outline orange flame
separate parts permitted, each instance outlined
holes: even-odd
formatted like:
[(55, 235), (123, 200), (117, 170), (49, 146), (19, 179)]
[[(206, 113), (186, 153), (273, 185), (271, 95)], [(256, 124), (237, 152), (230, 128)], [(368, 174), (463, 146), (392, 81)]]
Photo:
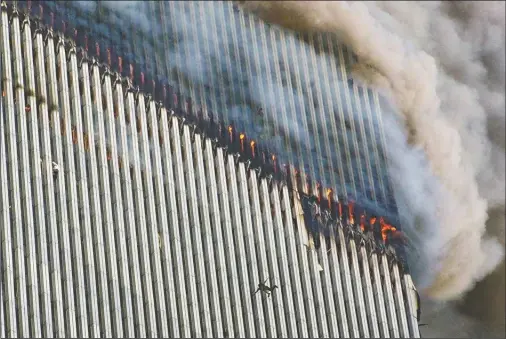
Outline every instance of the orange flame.
[(240, 139), (241, 148), (241, 152), (244, 152), (244, 144), (245, 134), (243, 133), (241, 133), (239, 137)]
[(250, 145), (252, 153), (252, 157), (255, 158), (255, 144), (256, 144), (254, 140), (251, 140)]
[(233, 140), (232, 135), (233, 129), (231, 125), (229, 127), (228, 125), (228, 130), (230, 138), (230, 142), (234, 141)]
[(365, 233), (366, 227), (366, 218), (365, 214), (361, 214), (360, 219), (360, 227), (363, 233), (364, 231)]
[(354, 219), (353, 208), (354, 204), (353, 202), (349, 202), (348, 206), (349, 214), (349, 220), (351, 224), (354, 224)]
[(331, 209), (332, 201), (332, 189), (328, 188), (327, 187), (326, 193), (328, 201), (328, 205), (329, 209)]
[(370, 220), (370, 224), (373, 225), (375, 224), (377, 218), (375, 217), (371, 217)]
[(393, 233), (397, 231), (397, 229), (391, 225), (385, 223), (381, 230), (381, 233), (383, 242), (386, 242), (388, 234), (388, 232), (392, 232)]
[(343, 214), (342, 203), (340, 200), (338, 203), (338, 208), (339, 218), (342, 219)]

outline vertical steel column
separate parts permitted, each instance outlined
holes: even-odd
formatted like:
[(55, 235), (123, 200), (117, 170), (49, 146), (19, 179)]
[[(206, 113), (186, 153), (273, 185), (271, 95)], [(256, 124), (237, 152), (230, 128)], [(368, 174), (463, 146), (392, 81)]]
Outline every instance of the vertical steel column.
[[(230, 183), (238, 188), (239, 199), (233, 203), (240, 207), (241, 217), (241, 223), (235, 226), (242, 229), (242, 234), (246, 252), (245, 253), (248, 262), (249, 284), (252, 295), (257, 289), (255, 285), (267, 279), (268, 269), (265, 266), (264, 261), (259, 273), (259, 261), (255, 249), (255, 239), (253, 233), (251, 205), (250, 205), (246, 175), (243, 163), (238, 163), (235, 167), (237, 181)], [(272, 328), (273, 324), (266, 323), (262, 299), (265, 297), (261, 291), (252, 296), (254, 316), (256, 323), (257, 335), (262, 338), (268, 336), (272, 333)], [(235, 159), (229, 155), (229, 168), (231, 171)], [(272, 315), (272, 306), (269, 315)], [(271, 327), (270, 331), (267, 327)], [(257, 212), (255, 216), (259, 214)]]
[[(180, 146), (183, 154), (182, 165), (184, 169), (184, 177), (187, 190), (186, 195), (189, 210), (190, 220), (190, 226), (187, 231), (191, 234), (191, 250), (197, 256), (203, 256), (202, 238), (200, 228), (201, 222), (199, 216), (197, 198), (197, 194), (195, 182), (195, 175), (192, 150), (191, 138), (188, 125), (180, 125), (180, 132), (176, 137), (181, 136)], [(198, 259), (193, 261), (195, 270), (198, 294), (197, 292), (202, 328), (202, 336), (207, 337), (212, 336), (212, 331), (211, 318), (209, 306), (209, 299), (207, 283), (207, 278), (205, 272), (204, 262)]]
[(159, 336), (168, 337), (167, 307), (165, 303), (165, 295), (164, 282), (162, 274), (161, 259), (157, 216), (154, 197), (153, 180), (153, 174), (150, 156), (150, 147), (148, 143), (148, 132), (147, 128), (148, 120), (144, 95), (139, 93), (136, 98), (137, 102), (137, 110), (135, 113), (136, 120), (132, 120), (131, 125), (137, 127), (137, 131), (132, 131), (133, 133), (137, 132), (140, 163), (142, 167), (140, 172), (143, 189), (142, 197), (145, 203), (144, 205), (146, 218), (145, 222), (147, 227), (147, 243), (144, 244), (145, 248), (149, 248), (148, 256), (152, 273), (153, 292), (155, 297), (153, 306), (155, 311), (156, 317), (157, 332)]
[(86, 292), (87, 309), (89, 320), (88, 324), (91, 337), (100, 337), (100, 318), (98, 304), (98, 292), (96, 275), (95, 258), (96, 257), (93, 244), (93, 237), (89, 192), (89, 182), (86, 164), (86, 151), (85, 147), (89, 147), (83, 133), (80, 86), (79, 75), (79, 70), (75, 51), (69, 51), (68, 56), (68, 65), (70, 93), (72, 132), (77, 140), (74, 144), (74, 149), (75, 161), (80, 213), (79, 216), (79, 226), (82, 227), (81, 240), (83, 244), (83, 257), (84, 261), (79, 264), (84, 265), (84, 269), (87, 294)]
[(349, 248), (349, 252), (351, 256), (351, 260), (350, 265), (351, 275), (353, 283), (353, 287), (355, 298), (355, 304), (357, 308), (357, 312), (360, 328), (360, 332), (362, 337), (369, 337), (370, 335), (367, 318), (367, 314), (364, 301), (364, 296), (363, 294), (364, 290), (362, 286), (362, 278), (360, 272), (356, 244), (354, 239), (350, 239), (348, 243)]
[[(98, 230), (101, 230), (103, 235), (105, 248), (104, 259), (106, 265), (104, 275), (106, 285), (101, 288), (108, 288), (110, 320), (110, 324), (105, 325), (109, 315), (105, 315), (103, 320), (104, 334), (109, 332), (108, 336), (122, 337), (124, 334), (123, 330), (121, 298), (117, 263), (118, 259), (115, 243), (114, 224), (112, 203), (113, 203), (110, 187), (109, 172), (112, 172), (112, 162), (109, 168), (109, 164), (107, 150), (108, 137), (104, 126), (104, 108), (102, 104), (104, 100), (101, 86), (100, 71), (97, 65), (91, 65), (91, 97), (93, 98), (92, 107), (92, 117), (86, 117), (93, 121), (95, 145), (91, 146), (96, 150), (96, 157), (95, 157), (98, 174), (99, 205), (101, 205), (102, 225), (96, 225), (96, 241), (98, 244), (99, 238)], [(96, 166), (92, 162), (89, 166)], [(125, 308), (125, 314), (129, 311)], [(84, 70), (82, 70), (84, 78)], [(108, 100), (112, 101), (112, 97)]]
[(384, 294), (386, 297), (385, 301), (386, 305), (387, 314), (389, 322), (389, 327), (391, 336), (396, 338), (400, 337), (399, 328), (397, 318), (396, 309), (394, 301), (391, 279), (389, 269), (388, 261), (386, 255), (382, 255), (380, 258), (380, 267), (382, 275), (382, 279)]
[[(276, 323), (277, 337), (288, 337), (290, 332), (296, 336), (296, 328), (295, 319), (290, 319), (287, 324), (286, 316), (292, 300), (288, 298), (285, 306), (283, 299), (284, 295), (291, 292), (290, 285), (287, 293), (283, 289), (288, 288), (284, 286), (284, 282), (281, 277), (276, 253), (277, 247), (275, 241), (275, 231), (273, 221), (274, 213), (270, 199), (269, 187), (266, 179), (260, 180), (259, 186), (256, 177), (256, 172), (253, 170), (249, 170), (251, 189), (253, 193), (252, 197), (252, 201), (258, 201), (262, 234), (257, 230), (255, 234), (259, 233), (260, 236), (258, 241), (265, 244), (266, 260), (269, 270), (268, 275), (271, 281), (270, 286), (276, 284), (278, 287), (271, 296), (273, 304), (273, 310)], [(286, 254), (284, 254), (284, 258), (279, 258), (284, 261), (284, 265), (287, 265)], [(260, 192), (255, 193), (257, 185)], [(273, 181), (271, 189), (274, 189), (275, 184)], [(289, 331), (287, 326), (294, 326)], [(291, 307), (293, 310), (293, 305)]]
[[(67, 59), (64, 43), (61, 39), (57, 45), (57, 58), (60, 110), (62, 119), (61, 123), (61, 127), (63, 138), (63, 162), (66, 198), (66, 205), (69, 219), (68, 230), (62, 227), (61, 231), (63, 237), (69, 236), (71, 251), (71, 257), (66, 259), (72, 261), (72, 272), (66, 271), (67, 275), (68, 285), (72, 287), (75, 299), (75, 306), (74, 310), (71, 308), (66, 311), (71, 313), (74, 311), (73, 317), (75, 317), (77, 325), (77, 336), (89, 337), (88, 320), (86, 309), (87, 298), (83, 264), (83, 255), (80, 222), (78, 208), (78, 198), (76, 174), (74, 156), (73, 137), (71, 119), (72, 115), (71, 111), (68, 80)], [(64, 263), (68, 266), (68, 261)]]
[(162, 110), (157, 111), (157, 107), (154, 101), (148, 102), (147, 129), (149, 138), (150, 136), (151, 146), (150, 155), (154, 190), (158, 237), (160, 241), (162, 280), (159, 283), (165, 291), (166, 320), (168, 325), (167, 333), (160, 331), (164, 337), (179, 337), (178, 315), (175, 283), (173, 274), (174, 270), (174, 264), (178, 264), (175, 257), (171, 257), (171, 252), (173, 244), (170, 237), (168, 228), (170, 226), (174, 227), (174, 224), (170, 225), (167, 211), (169, 211), (165, 197), (164, 183), (165, 177), (162, 168), (162, 154), (160, 148), (163, 136), (159, 134), (159, 120), (158, 115)]
[(348, 304), (346, 295), (347, 291), (345, 284), (343, 281), (339, 259), (339, 247), (338, 243), (340, 240), (340, 230), (337, 228), (333, 228), (330, 233), (330, 241), (331, 245), (329, 255), (329, 266), (332, 283), (334, 299), (337, 303), (339, 324), (340, 336), (342, 338), (346, 338), (350, 337), (349, 328), (352, 327), (352, 331), (356, 326), (356, 322), (353, 318), (354, 313), (353, 312), (349, 318), (346, 313), (346, 309)]
[(63, 163), (64, 159), (64, 155), (63, 148), (68, 146), (64, 142), (62, 126), (63, 117), (61, 111), (61, 105), (59, 101), (59, 93), (54, 38), (48, 35), (46, 42), (46, 64), (47, 72), (49, 101), (51, 125), (51, 143), (53, 159), (59, 166), (59, 179), (54, 182), (54, 189), (57, 220), (57, 227), (59, 242), (58, 255), (60, 259), (63, 308), (63, 312), (65, 331), (63, 336), (77, 337), (77, 326), (75, 316), (76, 311), (75, 306), (75, 299), (71, 265), (72, 251), (70, 244), (69, 231), (69, 220), (67, 210), (65, 183), (65, 175)]
[(380, 329), (380, 333), (381, 337), (386, 338), (390, 338), (389, 325), (388, 318), (386, 312), (386, 301), (384, 297), (383, 290), (383, 284), (379, 267), (377, 254), (373, 253), (370, 257), (370, 268), (372, 272), (373, 280), (374, 295), (376, 307), (378, 318), (378, 322)]
[[(305, 290), (302, 283), (303, 277), (307, 271), (303, 270), (299, 265), (298, 251), (303, 244), (298, 244), (294, 232), (300, 231), (300, 225), (294, 225), (294, 219), (299, 217), (297, 209), (292, 209), (287, 187), (283, 187), (281, 190), (280, 204), (281, 202), (281, 210), (283, 214), (284, 236), (287, 248), (288, 266), (290, 274), (290, 278), (294, 292), (294, 301), (299, 337), (315, 337), (313, 329), (314, 324), (310, 322), (314, 313), (312, 306), (307, 303), (305, 299)], [(310, 314), (309, 318), (306, 314)]]
[[(243, 204), (243, 213), (249, 213), (250, 219), (245, 215), (243, 216), (250, 221), (246, 223), (247, 234), (245, 236), (245, 242), (249, 243), (254, 250), (252, 254), (254, 256), (256, 251), (256, 265), (255, 270), (258, 275), (259, 281), (263, 282), (267, 280), (266, 284), (271, 287), (278, 282), (272, 278), (270, 274), (269, 263), (267, 257), (264, 234), (264, 229), (267, 225), (263, 222), (262, 213), (260, 207), (260, 197), (258, 191), (257, 172), (252, 170), (247, 174), (243, 163), (239, 163), (239, 184), (243, 193), (241, 200)], [(266, 329), (266, 335), (271, 338), (280, 336), (277, 333), (277, 320), (275, 317), (273, 306), (274, 295), (278, 296), (281, 290), (277, 289), (273, 291), (271, 296), (267, 298), (260, 292), (258, 293), (262, 299), (264, 326)], [(249, 173), (249, 181), (246, 179)]]
[[(48, 252), (48, 265), (50, 277), (46, 286), (42, 285), (46, 290), (44, 294), (50, 299), (45, 306), (46, 319), (50, 319), (49, 325), (46, 331), (47, 335), (54, 335), (58, 337), (65, 337), (65, 332), (62, 295), (59, 241), (57, 223), (57, 212), (55, 204), (55, 182), (62, 179), (54, 176), (52, 161), (59, 161), (52, 155), (51, 144), (51, 125), (48, 107), (48, 86), (45, 67), (47, 59), (44, 52), (45, 48), (42, 33), (37, 33), (35, 37), (35, 69), (38, 97), (39, 125), (41, 152), (41, 167), (43, 186), (44, 212), (46, 216), (46, 232), (49, 239), (46, 245)], [(57, 94), (56, 83), (53, 83), (52, 93)], [(53, 106), (49, 110), (54, 111)], [(48, 38), (51, 33), (45, 38)]]
[[(158, 335), (157, 330), (157, 319), (155, 313), (155, 304), (153, 292), (153, 285), (151, 267), (151, 259), (153, 259), (154, 263), (160, 265), (159, 257), (150, 257), (151, 250), (158, 240), (155, 232), (155, 238), (150, 233), (146, 216), (144, 198), (144, 191), (142, 185), (141, 171), (140, 167), (145, 168), (144, 160), (140, 155), (137, 139), (137, 118), (134, 94), (127, 88), (124, 93), (126, 128), (127, 149), (129, 162), (124, 164), (129, 167), (131, 182), (130, 188), (132, 191), (135, 220), (135, 225), (132, 225), (132, 233), (135, 232), (138, 239), (138, 248), (140, 268), (142, 292), (142, 301), (144, 305), (146, 331), (146, 335), (150, 337), (155, 337)], [(161, 295), (157, 295), (157, 299), (164, 299), (162, 289)]]
[(259, 282), (253, 280), (248, 274), (248, 258), (246, 254), (241, 217), (239, 197), (237, 183), (235, 162), (232, 155), (226, 155), (224, 161), (224, 165), (226, 173), (226, 182), (229, 192), (228, 196), (231, 213), (231, 230), (233, 234), (234, 242), (234, 250), (236, 254), (236, 260), (235, 265), (237, 265), (239, 274), (239, 287), (243, 301), (242, 310), (243, 317), (247, 320), (245, 325), (247, 336), (254, 336), (265, 337), (265, 329), (261, 330), (256, 327), (259, 321), (256, 317), (258, 315), (254, 313), (253, 302), (254, 297), (252, 295), (256, 289)]
[(393, 276), (394, 300), (396, 304), (396, 312), (397, 310), (399, 328), (402, 336), (406, 338), (410, 337), (410, 333), (408, 325), (408, 321), (407, 318), (408, 314), (406, 310), (402, 289), (403, 287), (401, 277), (400, 279), (399, 267), (397, 263), (394, 263), (392, 266), (391, 272)]
[[(283, 298), (279, 302), (279, 291), (276, 297), (274, 306), (276, 312), (280, 312), (284, 311), (285, 314), (287, 335), (284, 335), (283, 328), (279, 329), (280, 336), (294, 338), (299, 336), (298, 331), (298, 325), (305, 328), (305, 324), (300, 324), (296, 309), (297, 305), (304, 305), (300, 291), (295, 289), (298, 279), (292, 280), (290, 275), (292, 271), (289, 266), (290, 261), (285, 238), (285, 224), (283, 220), (283, 207), (281, 204), (279, 185), (273, 181), (270, 195), (266, 180), (261, 182), (261, 192), (264, 196), (263, 201), (264, 211), (269, 225), (269, 219), (272, 219), (272, 229), (265, 229), (267, 239), (267, 252), (269, 260), (272, 264), (274, 273), (273, 276), (276, 277), (276, 264), (279, 268), (279, 278), (275, 279), (279, 282), (279, 288)], [(289, 211), (287, 216), (291, 217)], [(305, 333), (308, 333), (306, 328)]]
[(216, 257), (215, 265), (219, 294), (220, 307), (222, 314), (221, 318), (223, 327), (222, 332), (225, 337), (237, 336), (240, 337), (245, 337), (243, 321), (241, 316), (236, 322), (238, 326), (234, 329), (234, 319), (237, 315), (232, 313), (232, 308), (241, 309), (235, 305), (240, 302), (240, 298), (237, 286), (237, 276), (235, 273), (230, 280), (227, 275), (231, 273), (227, 267), (227, 257), (229, 257), (229, 252), (225, 253), (225, 243), (223, 233), (226, 225), (220, 221), (222, 216), (220, 209), (220, 204), (218, 196), (218, 186), (215, 169), (216, 165), (211, 139), (204, 138), (203, 143), (203, 153), (204, 163), (201, 174), (206, 177), (207, 192), (209, 201), (210, 219), (211, 223), (212, 243)]
[(204, 145), (201, 138), (200, 134), (194, 134), (194, 140), (191, 145), (195, 170), (195, 178), (197, 185), (196, 199), (199, 207), (201, 224), (202, 229), (201, 233), (203, 248), (204, 263), (208, 286), (210, 307), (210, 312), (212, 328), (212, 336), (217, 337), (224, 337), (224, 327), (220, 307), (226, 308), (229, 307), (227, 299), (227, 304), (220, 303), (220, 296), (217, 279), (217, 270), (218, 266), (215, 260), (215, 254), (218, 250), (213, 242), (211, 224), (210, 205), (210, 201), (208, 197), (207, 182), (204, 166), (204, 162), (202, 149)]
[[(178, 190), (174, 175), (174, 164), (173, 153), (171, 143), (171, 132), (169, 128), (169, 120), (168, 113), (165, 108), (160, 108), (160, 115), (159, 133), (161, 144), (162, 167), (164, 182), (164, 187), (168, 208), (166, 212), (169, 216), (169, 224), (164, 227), (164, 243), (170, 243), (171, 252), (174, 263), (173, 270), (177, 300), (179, 332), (181, 337), (187, 338), (191, 336), (191, 329), (193, 318), (193, 310), (187, 306), (192, 302), (193, 294), (187, 295), (186, 289), (188, 284), (194, 284), (194, 281), (187, 281), (185, 263), (183, 259), (183, 254), (184, 246), (180, 232), (185, 232), (185, 228), (182, 228), (178, 213), (184, 213), (181, 209), (178, 212), (178, 202), (181, 197), (176, 195)], [(183, 222), (182, 226), (186, 226)]]
[(341, 278), (344, 283), (344, 287), (345, 291), (344, 295), (347, 308), (348, 320), (348, 325), (350, 333), (350, 337), (356, 338), (360, 337), (359, 321), (357, 318), (357, 311), (355, 299), (353, 292), (354, 287), (351, 280), (350, 268), (348, 258), (347, 252), (348, 248), (348, 240), (345, 238), (342, 227), (338, 228), (340, 251), (339, 262), (340, 264)]
[[(115, 119), (115, 98), (113, 94), (111, 79), (110, 74), (103, 74), (101, 80), (102, 92), (103, 114), (98, 116), (98, 124), (99, 132), (103, 123), (105, 139), (103, 143), (107, 142), (107, 147), (109, 152), (107, 161), (109, 166), (109, 182), (111, 193), (111, 206), (113, 217), (112, 231), (115, 243), (110, 245), (115, 247), (117, 258), (112, 259), (117, 262), (119, 277), (119, 284), (121, 303), (122, 330), (125, 337), (133, 337), (137, 334), (134, 326), (135, 322), (134, 318), (138, 312), (133, 310), (132, 299), (135, 298), (136, 292), (133, 288), (136, 287), (135, 282), (137, 278), (135, 268), (131, 270), (130, 267), (131, 257), (127, 248), (127, 227), (125, 226), (127, 218), (124, 213), (125, 206), (128, 206), (128, 196), (122, 195), (123, 180), (120, 171), (119, 164), (121, 148), (120, 149), (121, 138), (119, 141), (116, 135), (116, 131), (119, 123), (119, 118)], [(131, 273), (133, 276), (134, 284), (131, 283)], [(119, 334), (120, 327), (118, 324), (117, 330)], [(104, 177), (104, 186), (107, 180)], [(128, 248), (131, 248), (131, 244), (128, 244)], [(113, 317), (113, 327), (115, 321)]]
[(410, 333), (411, 337), (419, 338), (420, 336), (418, 324), (418, 317), (417, 319), (419, 305), (418, 304), (417, 296), (417, 292), (415, 287), (409, 274), (404, 274), (403, 285), (403, 289), (405, 293), (407, 310), (408, 324), (410, 328)]
[[(228, 190), (223, 149), (217, 148), (215, 152), (214, 160), (216, 173), (217, 192), (221, 218), (219, 227), (223, 229), (222, 233), (224, 246), (224, 251), (226, 254), (226, 260), (227, 278), (229, 281), (230, 292), (232, 300), (232, 312), (234, 324), (235, 335), (242, 337), (248, 336), (249, 337), (254, 336), (254, 331), (253, 318), (251, 310), (251, 305), (247, 299), (243, 299), (243, 294), (238, 291), (242, 288), (241, 281), (242, 273), (237, 266), (237, 260), (236, 251), (238, 247), (234, 244), (234, 240), (231, 211), (229, 201), (229, 194)], [(213, 146), (207, 146), (208, 158), (214, 150), (208, 148)]]
[[(43, 332), (42, 318), (44, 310), (39, 309), (47, 306), (48, 299), (41, 300), (41, 284), (43, 289), (45, 285), (44, 279), (48, 279), (47, 256), (46, 249), (47, 243), (45, 229), (44, 202), (42, 185), (41, 160), (39, 141), (39, 120), (37, 115), (38, 107), (34, 67), (32, 37), (31, 26), (28, 24), (22, 27), (23, 40), (22, 45), (25, 70), (25, 99), (28, 112), (27, 117), (28, 141), (30, 164), (29, 169), (31, 178), (32, 190), (32, 201), (27, 202), (33, 206), (34, 225), (27, 225), (25, 239), (28, 243), (29, 253), (27, 256), (28, 274), (28, 289), (29, 298), (28, 303), (30, 318), (30, 328), (31, 336), (39, 336), (48, 335), (47, 331)], [(42, 259), (42, 264), (39, 270), (38, 267)]]
[(323, 271), (319, 273), (317, 277), (321, 280), (323, 295), (321, 301), (324, 305), (324, 317), (326, 318), (328, 327), (328, 335), (332, 338), (339, 338), (338, 320), (336, 304), (332, 288), (331, 275), (331, 270), (330, 270), (328, 257), (329, 253), (332, 249), (332, 244), (328, 249), (326, 239), (324, 235), (320, 233), (320, 240), (321, 246), (317, 252), (317, 262), (320, 264)]
[[(0, 127), (0, 208), (2, 227), (0, 227), (0, 234), (1, 250), (0, 254), (1, 264), (1, 270), (2, 305), (4, 306), (2, 315), (5, 320), (5, 337), (30, 337), (28, 322), (27, 298), (25, 289), (19, 290), (19, 281), (26, 284), (22, 236), (15, 233), (20, 231), (21, 220), (20, 201), (10, 199), (11, 188), (9, 184), (10, 180), (11, 163), (7, 153), (7, 144), (9, 135), (14, 133), (13, 128), (5, 123), (15, 111), (14, 104), (11, 67), (11, 61), (9, 31), (9, 19), (7, 13), (2, 5), (0, 27), (1, 31), (0, 54), (2, 89)], [(20, 313), (22, 317), (18, 327), (17, 318)], [(22, 266), (18, 266), (20, 262)]]
[(191, 242), (190, 223), (187, 198), (188, 199), (184, 169), (181, 149), (180, 130), (178, 118), (172, 117), (170, 121), (171, 125), (169, 133), (171, 141), (171, 147), (173, 151), (174, 159), (173, 163), (175, 175), (175, 191), (177, 198), (179, 222), (176, 224), (179, 226), (182, 245), (183, 259), (184, 277), (183, 281), (186, 287), (187, 303), (187, 307), (189, 311), (190, 323), (190, 333), (192, 337), (202, 337), (202, 325), (200, 317), (198, 298), (198, 288)]
[(371, 337), (375, 338), (380, 337), (380, 334), (378, 324), (378, 318), (376, 312), (373, 294), (370, 273), (370, 268), (368, 260), (368, 254), (364, 246), (360, 246), (359, 259), (360, 263), (360, 267), (362, 274), (362, 282), (364, 287), (364, 291), (366, 307), (366, 311), (368, 315), (368, 319), (369, 329), (371, 333)]
[(126, 226), (126, 241), (128, 254), (129, 266), (128, 273), (130, 277), (132, 300), (133, 320), (136, 337), (142, 337), (146, 336), (146, 330), (145, 309), (143, 297), (143, 292), (141, 280), (139, 252), (139, 246), (143, 245), (138, 243), (138, 237), (134, 212), (134, 206), (132, 192), (133, 183), (131, 178), (130, 161), (130, 157), (127, 139), (127, 131), (125, 122), (126, 110), (124, 106), (124, 95), (118, 74), (114, 80), (113, 88), (114, 92), (114, 109), (116, 137), (118, 140), (119, 166), (124, 222)]
[(105, 256), (106, 250), (106, 244), (104, 238), (104, 227), (101, 207), (104, 203), (101, 199), (99, 178), (97, 166), (96, 146), (95, 137), (96, 129), (94, 120), (99, 120), (94, 115), (91, 99), (90, 69), (87, 62), (83, 60), (79, 64), (80, 71), (78, 75), (78, 80), (81, 85), (80, 91), (81, 117), (85, 155), (86, 172), (88, 185), (88, 199), (90, 206), (90, 212), (91, 238), (93, 243), (97, 290), (97, 301), (100, 306), (98, 311), (99, 317), (100, 335), (108, 337), (112, 336), (111, 320), (111, 312), (109, 302), (109, 289)]

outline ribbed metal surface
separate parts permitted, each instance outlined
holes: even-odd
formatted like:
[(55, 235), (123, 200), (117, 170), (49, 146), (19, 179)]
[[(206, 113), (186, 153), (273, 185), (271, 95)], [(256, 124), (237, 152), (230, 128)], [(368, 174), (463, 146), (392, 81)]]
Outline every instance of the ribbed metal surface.
[[(304, 246), (313, 242), (305, 227), (302, 210), (296, 194), (291, 202), (287, 188), (274, 182), (272, 186), (212, 143), (143, 95), (127, 91), (115, 76), (101, 72), (95, 64), (78, 61), (74, 50), (65, 48), (60, 40), (30, 29), (28, 21), (22, 22), (2, 11), (1, 34), (2, 76), (2, 115), (0, 153), (0, 185), (2, 288), (0, 334), (6, 337), (376, 337), (418, 337), (414, 286), (409, 275), (401, 274), (397, 266), (390, 267), (386, 257), (368, 253), (352, 240), (346, 240), (341, 228), (332, 230), (328, 244), (322, 237), (320, 249)], [(279, 286), (270, 296), (255, 292), (259, 283), (267, 280), (266, 284)], [(53, 161), (60, 167), (56, 176)]]

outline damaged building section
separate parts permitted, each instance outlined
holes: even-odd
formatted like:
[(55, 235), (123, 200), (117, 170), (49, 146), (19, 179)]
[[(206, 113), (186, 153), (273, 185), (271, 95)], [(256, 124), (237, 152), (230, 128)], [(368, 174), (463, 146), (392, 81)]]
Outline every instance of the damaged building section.
[(132, 81), (88, 54), (74, 42), (2, 2), (1, 23), (1, 57), (2, 76), (0, 164), (0, 215), (1, 299), (0, 336), (5, 337), (349, 337), (419, 337), (417, 292), (402, 258), (402, 238), (384, 217), (369, 214), (359, 204), (333, 193), (290, 166), (282, 164), (258, 142), (233, 126), (181, 114), (133, 86)]

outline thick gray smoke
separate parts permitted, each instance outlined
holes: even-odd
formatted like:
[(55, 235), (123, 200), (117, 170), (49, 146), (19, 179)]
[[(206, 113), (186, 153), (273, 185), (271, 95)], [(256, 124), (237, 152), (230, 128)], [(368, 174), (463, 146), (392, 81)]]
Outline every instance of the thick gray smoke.
[[(333, 32), (357, 54), (361, 63), (356, 69), (356, 75), (381, 89), (390, 97), (393, 108), (383, 111), (389, 120), (399, 122), (405, 127), (400, 135), (394, 128), (386, 135), (393, 178), (403, 178), (394, 182), (403, 219), (418, 250), (418, 284), (434, 299), (445, 300), (458, 298), (495, 269), (502, 260), (504, 243), (500, 243), (490, 236), (504, 237), (505, 109), (504, 97), (505, 49), (505, 2), (254, 2), (246, 2), (244, 6), (267, 19), (293, 29)], [(495, 293), (488, 291), (490, 298), (504, 300), (504, 272), (497, 275)], [(500, 312), (504, 323), (504, 308)], [(482, 293), (480, 297), (486, 300), (486, 294)]]

